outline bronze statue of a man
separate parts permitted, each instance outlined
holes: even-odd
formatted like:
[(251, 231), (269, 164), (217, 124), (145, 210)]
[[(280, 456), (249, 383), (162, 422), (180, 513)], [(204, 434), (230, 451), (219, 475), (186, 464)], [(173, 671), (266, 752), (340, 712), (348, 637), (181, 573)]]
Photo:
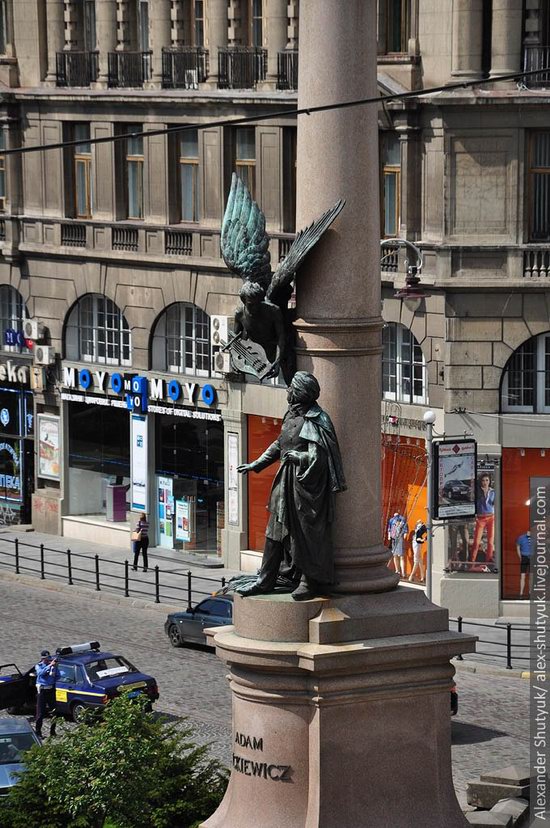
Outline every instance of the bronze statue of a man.
[(244, 596), (263, 594), (273, 591), (279, 575), (283, 576), (295, 587), (291, 596), (296, 600), (304, 600), (329, 592), (334, 581), (334, 567), (331, 528), (334, 512), (333, 495), (346, 489), (338, 441), (330, 418), (316, 402), (321, 391), (314, 374), (298, 371), (294, 376), (287, 393), (288, 407), (278, 439), (254, 462), (237, 467), (239, 472), (260, 471), (280, 459), (280, 465), (273, 483), (269, 504), (270, 517), (268, 523), (262, 564), (256, 583), (237, 590)]

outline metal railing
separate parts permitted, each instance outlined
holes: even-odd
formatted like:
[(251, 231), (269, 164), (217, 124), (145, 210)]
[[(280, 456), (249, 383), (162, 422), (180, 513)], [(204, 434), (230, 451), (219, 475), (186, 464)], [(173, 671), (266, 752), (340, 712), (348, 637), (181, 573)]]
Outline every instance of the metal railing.
[[(530, 661), (529, 651), (526, 655), (521, 655), (522, 651), (530, 649), (530, 643), (517, 642), (517, 633), (522, 632), (529, 632), (531, 628), (527, 625), (515, 626), (510, 623), (504, 625), (486, 624), (473, 621), (465, 621), (460, 615), (457, 619), (449, 618), (450, 623), (456, 623), (458, 632), (467, 632), (466, 627), (483, 628), (488, 628), (497, 633), (502, 640), (478, 638), (478, 644), (500, 648), (492, 652), (476, 649), (475, 655), (505, 660), (507, 669), (513, 669), (514, 663), (523, 662), (523, 666)], [(463, 657), (459, 655), (456, 659), (462, 661)]]
[(223, 47), (218, 50), (218, 88), (241, 89), (247, 89), (254, 88), (259, 81), (265, 80), (267, 72), (267, 49), (256, 47), (233, 46), (235, 47)]
[(112, 242), (111, 246), (113, 250), (120, 250), (132, 252), (138, 252), (138, 230), (134, 228), (120, 227), (112, 227)]
[[(21, 540), (2, 537), (2, 544), (8, 543), (12, 545), (11, 550), (0, 549), (0, 567), (21, 574), (32, 574), (43, 580), (60, 580), (71, 586), (76, 585), (88, 586), (98, 591), (121, 593), (127, 598), (138, 597), (158, 603), (181, 603), (188, 609), (201, 600), (225, 586), (227, 579), (195, 575), (191, 571), (179, 572), (163, 572), (159, 566), (150, 567), (152, 580), (134, 576), (130, 560), (119, 561), (105, 560), (97, 555), (87, 555), (70, 550), (58, 550), (47, 547), (43, 544), (32, 544)], [(24, 554), (28, 550), (34, 550), (34, 555)]]
[(112, 88), (139, 88), (143, 86), (146, 81), (150, 80), (151, 74), (151, 64), (152, 52), (132, 51), (119, 52), (110, 52), (108, 55), (108, 85)]
[(298, 90), (298, 51), (289, 50), (278, 52), (277, 63), (278, 68), (277, 75), (277, 89), (286, 90)]
[(399, 268), (399, 245), (395, 245), (387, 244), (381, 252), (381, 258), (380, 263), (381, 271), (384, 272), (397, 273)]
[(86, 245), (86, 225), (82, 224), (61, 224), (61, 246), (80, 247), (84, 248)]
[(97, 80), (98, 72), (98, 65), (99, 53), (87, 51), (69, 51), (56, 53), (56, 85), (59, 87), (88, 87)]
[(177, 255), (188, 256), (192, 255), (192, 233), (188, 232), (167, 230), (165, 236), (165, 253), (168, 255)]
[(542, 249), (538, 250), (533, 249), (529, 250), (524, 250), (523, 257), (523, 276), (529, 278), (548, 277), (550, 274), (550, 249)]
[(164, 88), (198, 89), (198, 83), (204, 83), (208, 77), (209, 65), (209, 51), (201, 47), (172, 47), (162, 49), (162, 84)]
[(524, 46), (524, 71), (534, 71), (540, 69), (540, 73), (524, 78), (525, 87), (530, 89), (545, 88), (550, 87), (550, 46)]

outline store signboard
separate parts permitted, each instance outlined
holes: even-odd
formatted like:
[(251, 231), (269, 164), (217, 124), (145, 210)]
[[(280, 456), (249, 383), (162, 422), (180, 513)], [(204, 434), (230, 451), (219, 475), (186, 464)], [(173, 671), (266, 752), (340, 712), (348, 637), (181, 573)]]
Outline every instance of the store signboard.
[(146, 418), (138, 415), (132, 415), (131, 420), (131, 466), (132, 474), (131, 495), (132, 509), (136, 511), (142, 511), (147, 512), (148, 495), (147, 480), (148, 482), (147, 467), (148, 450), (147, 429), (147, 422)]
[(175, 532), (176, 540), (180, 540), (186, 543), (191, 542), (191, 505), (189, 499), (185, 498), (181, 500), (176, 500), (176, 511), (175, 515), (176, 521), (176, 530)]
[(434, 494), (433, 515), (434, 519), (465, 519), (472, 518), (476, 513), (476, 468), (477, 446), (475, 440), (447, 440), (434, 442), (433, 463), (433, 490)]
[(473, 572), (477, 574), (493, 574), (497, 572), (495, 552), (496, 544), (497, 514), (500, 503), (499, 493), (500, 489), (499, 469), (501, 458), (484, 455), (476, 462), (475, 499), (475, 516), (461, 521), (454, 520), (447, 526), (448, 555), (447, 571)]
[(38, 424), (38, 476), (44, 478), (54, 480), (60, 480), (60, 475), (61, 462), (60, 455), (60, 418), (57, 416), (38, 414), (37, 418)]
[(239, 435), (230, 431), (228, 434), (228, 524), (235, 526), (239, 526), (239, 484), (237, 468), (239, 461)]

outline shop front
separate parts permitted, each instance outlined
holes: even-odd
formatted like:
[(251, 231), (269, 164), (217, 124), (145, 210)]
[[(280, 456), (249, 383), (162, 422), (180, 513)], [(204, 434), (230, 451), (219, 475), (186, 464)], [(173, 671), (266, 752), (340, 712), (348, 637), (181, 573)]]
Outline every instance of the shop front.
[(0, 525), (10, 525), (31, 523), (31, 499), (34, 486), (34, 421), (33, 396), (29, 388), (29, 365), (9, 360), (0, 364)]

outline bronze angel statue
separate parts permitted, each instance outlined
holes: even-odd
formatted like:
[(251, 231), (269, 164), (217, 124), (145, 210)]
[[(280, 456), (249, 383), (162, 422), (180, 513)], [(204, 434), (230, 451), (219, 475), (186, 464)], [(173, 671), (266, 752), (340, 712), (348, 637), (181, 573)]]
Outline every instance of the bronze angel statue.
[(265, 217), (242, 180), (234, 173), (221, 231), (221, 252), (227, 267), (245, 281), (239, 293), (242, 304), (236, 309), (233, 338), (224, 347), (229, 351), (234, 369), (257, 376), (261, 381), (278, 375), (281, 369), (285, 382), (289, 386), (296, 371), (294, 339), (294, 310), (289, 307), (295, 275), (304, 258), (341, 211), (345, 203), (342, 199), (296, 236), (287, 255), (279, 264), (276, 270), (272, 271), (268, 237), (265, 227)]

